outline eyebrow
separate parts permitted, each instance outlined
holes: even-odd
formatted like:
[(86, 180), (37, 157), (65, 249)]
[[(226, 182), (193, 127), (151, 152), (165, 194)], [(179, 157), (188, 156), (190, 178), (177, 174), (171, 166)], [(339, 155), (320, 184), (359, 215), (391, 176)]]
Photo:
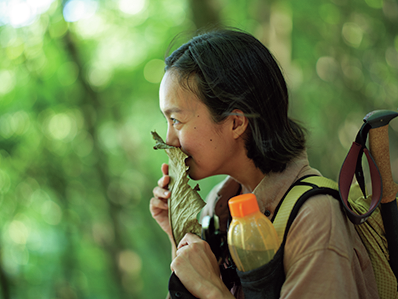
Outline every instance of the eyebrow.
[(164, 112), (164, 114), (161, 110), (162, 114), (163, 114), (167, 116), (171, 114), (172, 113), (180, 113), (184, 112), (180, 109), (176, 107), (174, 108), (166, 109)]

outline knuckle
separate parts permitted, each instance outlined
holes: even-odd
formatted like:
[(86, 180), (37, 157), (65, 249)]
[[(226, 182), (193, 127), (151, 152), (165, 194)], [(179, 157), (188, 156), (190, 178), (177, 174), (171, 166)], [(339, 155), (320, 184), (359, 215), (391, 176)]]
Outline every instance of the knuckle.
[(195, 253), (196, 252), (200, 251), (204, 249), (203, 245), (202, 243), (204, 242), (193, 242), (195, 243), (191, 243), (192, 249)]
[(157, 190), (159, 187), (157, 186), (153, 188), (153, 192), (154, 196), (156, 196)]
[(154, 197), (157, 198), (161, 197), (160, 195), (162, 191), (162, 188), (158, 187), (155, 187), (153, 190)]
[(154, 204), (155, 198), (152, 198), (150, 201), (149, 208), (152, 214), (153, 214), (153, 211), (155, 207), (155, 202)]
[(162, 187), (163, 185), (163, 177), (159, 179), (157, 183), (158, 185), (158, 186)]

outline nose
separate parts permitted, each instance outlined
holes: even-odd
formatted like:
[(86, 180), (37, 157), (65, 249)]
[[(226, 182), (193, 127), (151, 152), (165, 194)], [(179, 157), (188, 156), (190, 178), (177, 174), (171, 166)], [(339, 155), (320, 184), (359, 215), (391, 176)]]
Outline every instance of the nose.
[(173, 127), (169, 127), (167, 131), (166, 140), (166, 144), (176, 147), (180, 147), (181, 146), (179, 140), (179, 139)]

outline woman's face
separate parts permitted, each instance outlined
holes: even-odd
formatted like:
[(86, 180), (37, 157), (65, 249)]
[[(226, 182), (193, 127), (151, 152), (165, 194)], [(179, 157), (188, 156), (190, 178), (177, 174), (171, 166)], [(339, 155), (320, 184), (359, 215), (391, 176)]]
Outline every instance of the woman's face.
[(188, 155), (186, 163), (190, 168), (189, 175), (192, 179), (197, 180), (210, 176), (218, 174), (229, 174), (229, 167), (233, 162), (233, 156), (235, 143), (231, 133), (232, 125), (228, 118), (219, 124), (214, 122), (206, 105), (202, 103), (194, 93), (187, 89), (182, 88), (178, 82), (178, 77), (174, 71), (168, 71), (164, 76), (161, 83), (159, 92), (160, 104), (160, 108), (167, 120), (168, 127), (167, 134), (166, 143), (176, 147), (181, 147), (182, 151)]

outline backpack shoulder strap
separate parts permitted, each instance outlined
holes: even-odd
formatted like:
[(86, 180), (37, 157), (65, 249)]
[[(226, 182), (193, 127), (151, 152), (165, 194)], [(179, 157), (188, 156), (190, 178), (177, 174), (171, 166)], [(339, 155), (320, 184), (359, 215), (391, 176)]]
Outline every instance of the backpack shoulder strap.
[(338, 199), (339, 198), (338, 185), (336, 182), (327, 178), (318, 176), (308, 176), (310, 177), (305, 177), (295, 182), (282, 199), (282, 202), (273, 222), (275, 228), (279, 238), (279, 244), (284, 243), (289, 229), (293, 221), (297, 215), (300, 208), (305, 201), (311, 197), (321, 194), (328, 194)]

